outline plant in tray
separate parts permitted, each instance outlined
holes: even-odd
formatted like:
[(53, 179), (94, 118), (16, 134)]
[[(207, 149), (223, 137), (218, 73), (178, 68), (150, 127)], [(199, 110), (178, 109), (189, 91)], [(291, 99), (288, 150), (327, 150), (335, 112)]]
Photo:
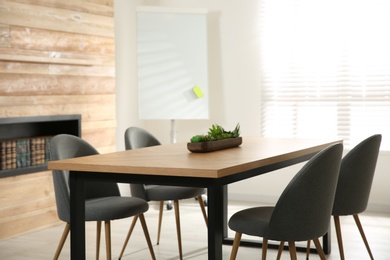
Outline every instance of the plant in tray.
[(222, 126), (215, 124), (213, 124), (209, 130), (207, 135), (196, 135), (191, 138), (191, 143), (207, 142), (212, 141), (217, 141), (226, 139), (239, 137), (240, 133), (240, 127), (239, 123), (238, 123), (233, 131), (226, 131)]
[(238, 123), (233, 131), (228, 131), (224, 130), (222, 126), (214, 124), (209, 130), (207, 135), (196, 135), (191, 138), (191, 142), (187, 143), (187, 147), (191, 152), (202, 153), (215, 151), (239, 146), (242, 142), (242, 137), (240, 137), (240, 127)]

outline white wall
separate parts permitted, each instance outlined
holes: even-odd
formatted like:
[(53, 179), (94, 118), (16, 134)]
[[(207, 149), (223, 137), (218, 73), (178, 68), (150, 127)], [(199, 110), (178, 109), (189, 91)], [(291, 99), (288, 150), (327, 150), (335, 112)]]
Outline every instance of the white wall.
[[(232, 129), (240, 122), (242, 136), (249, 135), (258, 135), (260, 131), (260, 106), (261, 84), (259, 73), (259, 46), (258, 41), (259, 5), (260, 1), (256, 0), (237, 1), (233, 0), (148, 0), (115, 0), (116, 54), (117, 118), (117, 138), (118, 150), (124, 150), (123, 133), (128, 126), (135, 125), (144, 127), (156, 135), (162, 143), (170, 143), (170, 122), (163, 120), (142, 121), (138, 119), (136, 53), (135, 10), (138, 5), (208, 8), (209, 12), (209, 30), (208, 34), (210, 107), (210, 120), (189, 120), (176, 122), (177, 142), (186, 142), (195, 134), (206, 133), (211, 124), (216, 123), (221, 125), (228, 129)], [(302, 165), (297, 165), (273, 173), (257, 177), (248, 181), (243, 181), (229, 186), (229, 199), (269, 202), (274, 203), (293, 175)], [(390, 212), (390, 177), (387, 172), (390, 167), (390, 152), (380, 156), (378, 163), (369, 205), (369, 210), (386, 211)]]

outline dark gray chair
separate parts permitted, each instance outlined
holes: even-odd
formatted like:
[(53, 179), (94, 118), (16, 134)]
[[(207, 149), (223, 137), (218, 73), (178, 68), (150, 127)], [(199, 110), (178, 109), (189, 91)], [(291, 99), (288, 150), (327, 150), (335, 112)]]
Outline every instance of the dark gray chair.
[[(152, 258), (155, 259), (153, 248), (150, 239), (143, 213), (147, 211), (149, 207), (147, 202), (143, 199), (132, 197), (121, 197), (117, 183), (105, 182), (98, 182), (88, 181), (86, 184), (86, 192), (85, 215), (86, 221), (97, 221), (96, 259), (99, 259), (101, 222), (105, 221), (106, 247), (106, 255), (107, 259), (111, 259), (111, 251), (110, 220), (121, 219), (133, 216), (140, 219)], [(63, 171), (53, 170), (53, 178), (58, 215), (59, 219), (67, 223), (63, 232), (63, 234), (55, 254), (54, 259), (58, 259), (69, 232), (70, 228), (70, 205), (69, 182), (69, 171)], [(54, 137), (51, 142), (51, 160), (58, 160), (98, 154), (98, 151), (88, 143), (79, 137), (65, 134), (61, 134)]]
[(329, 226), (338, 176), (343, 147), (343, 144), (335, 144), (314, 155), (294, 177), (289, 183), (282, 193), (275, 206), (271, 207), (256, 207), (243, 210), (236, 213), (229, 219), (229, 227), (236, 232), (230, 259), (235, 259), (236, 257), (242, 234), (261, 237), (263, 238), (262, 254), (262, 260), (266, 259), (267, 248), (269, 240), (283, 241), (288, 241), (291, 259), (296, 259), (296, 254), (295, 241), (306, 241), (313, 240), (320, 255), (321, 259), (326, 259), (318, 238), (327, 233)]
[[(180, 225), (179, 210), (179, 200), (197, 197), (207, 226), (208, 223), (206, 211), (202, 196), (205, 192), (204, 188), (169, 186), (154, 185), (130, 184), (131, 192), (132, 196), (141, 198), (148, 201), (160, 201), (159, 216), (158, 231), (157, 244), (159, 244), (161, 229), (164, 201), (168, 201), (170, 200), (174, 201), (174, 208), (175, 212), (179, 251), (180, 259), (182, 259), (182, 249)], [(137, 127), (130, 127), (125, 132), (124, 139), (125, 137), (125, 146), (126, 150), (130, 150), (159, 145), (162, 144), (153, 135), (144, 129)], [(123, 254), (127, 243), (126, 241), (121, 254)], [(133, 228), (133, 224), (132, 224), (129, 231), (130, 235)]]
[(357, 145), (345, 155), (341, 162), (339, 177), (332, 214), (333, 215), (341, 260), (345, 260), (340, 223), (340, 216), (353, 216), (355, 221), (371, 259), (373, 260), (374, 258), (365, 235), (358, 215), (366, 210), (368, 203), (379, 152), (382, 136), (378, 134), (368, 137)]

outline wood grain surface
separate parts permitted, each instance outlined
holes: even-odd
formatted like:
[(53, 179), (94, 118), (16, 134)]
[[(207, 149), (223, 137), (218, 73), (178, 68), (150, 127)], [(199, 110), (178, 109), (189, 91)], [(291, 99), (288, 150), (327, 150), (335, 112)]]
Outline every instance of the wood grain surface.
[[(65, 1), (55, 0), (1, 0), (0, 8), (0, 118), (72, 114), (82, 114), (82, 137), (103, 153), (115, 151), (115, 57), (113, 0), (69, 0)], [(59, 223), (56, 211), (51, 171), (0, 178), (0, 239), (14, 236)]]

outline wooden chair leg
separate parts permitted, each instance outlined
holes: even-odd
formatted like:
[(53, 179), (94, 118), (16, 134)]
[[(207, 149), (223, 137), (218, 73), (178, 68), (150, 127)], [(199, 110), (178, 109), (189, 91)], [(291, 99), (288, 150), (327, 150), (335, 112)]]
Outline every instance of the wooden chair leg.
[(203, 215), (206, 225), (207, 227), (208, 225), (208, 219), (206, 211), (204, 202), (202, 196), (200, 196), (202, 195), (198, 196), (198, 201)]
[(290, 255), (291, 260), (297, 260), (296, 250), (295, 243), (294, 241), (290, 241), (288, 242)]
[(343, 244), (341, 231), (340, 220), (339, 216), (334, 216), (334, 220), (336, 233), (338, 244), (340, 256), (340, 260), (345, 260), (344, 252), (343, 248)]
[(281, 241), (279, 247), (277, 257), (277, 258), (275, 259), (280, 260), (284, 247), (284, 241)]
[(159, 213), (158, 228), (157, 241), (157, 245), (159, 245), (161, 230), (162, 221), (163, 211), (164, 205), (164, 201), (160, 201), (159, 209)]
[(149, 249), (151, 256), (153, 260), (157, 260), (156, 259), (153, 248), (149, 234), (145, 219), (144, 215), (142, 214), (139, 215), (140, 220), (144, 233)]
[(262, 260), (266, 260), (267, 251), (268, 247), (268, 239), (263, 238), (262, 249)]
[(106, 258), (107, 260), (111, 260), (111, 228), (110, 221), (105, 221), (105, 228), (106, 246)]
[[(279, 260), (280, 260), (284, 247), (284, 241), (281, 241), (279, 247), (278, 254), (276, 259)], [(311, 241), (309, 240), (307, 241), (306, 256), (306, 260), (309, 260), (310, 250), (310, 245)]]
[(319, 255), (321, 260), (326, 260), (326, 257), (320, 243), (318, 238), (314, 238), (316, 239), (313, 239), (313, 241), (315, 245), (317, 252)]
[(184, 259), (183, 258), (182, 250), (181, 235), (181, 230), (179, 208), (179, 201), (177, 200), (174, 201), (174, 206), (176, 222), (177, 234), (178, 240), (179, 254), (180, 260)]
[(230, 260), (235, 260), (237, 255), (238, 249), (240, 244), (242, 233), (239, 233), (237, 232), (236, 231), (234, 240), (231, 253)]
[(96, 230), (97, 230), (96, 233), (96, 260), (99, 260), (100, 256), (100, 246), (101, 230), (101, 221), (97, 221)]
[(59, 243), (57, 249), (53, 258), (53, 260), (57, 260), (62, 250), (64, 244), (66, 240), (70, 230), (70, 224), (68, 223), (67, 222), (64, 229)]
[(121, 259), (127, 246), (129, 240), (136, 223), (138, 218), (138, 215), (137, 215), (133, 217), (133, 220), (130, 227), (126, 238), (121, 252), (119, 258), (119, 260)]
[(309, 260), (310, 250), (310, 248), (311, 240), (309, 240), (307, 241), (306, 256), (306, 260)]
[(355, 220), (355, 222), (358, 228), (365, 245), (368, 252), (370, 256), (371, 260), (374, 260), (374, 258), (369, 246), (369, 245), (364, 232), (359, 218), (358, 215), (353, 215), (353, 216)]

